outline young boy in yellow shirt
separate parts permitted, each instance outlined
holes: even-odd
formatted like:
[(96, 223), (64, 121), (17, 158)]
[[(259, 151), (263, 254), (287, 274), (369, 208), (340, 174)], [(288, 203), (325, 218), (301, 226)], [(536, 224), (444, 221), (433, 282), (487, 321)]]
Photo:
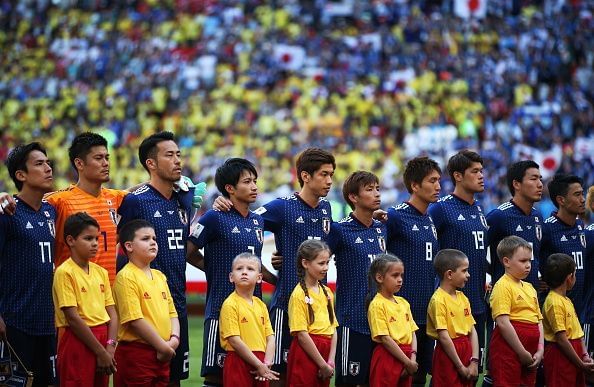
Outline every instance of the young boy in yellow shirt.
[(584, 333), (582, 329), (572, 302), (567, 296), (567, 292), (576, 284), (576, 263), (570, 256), (560, 253), (549, 255), (543, 270), (543, 277), (550, 289), (543, 306), (544, 320), (543, 318), (544, 336), (546, 341), (544, 363), (545, 382), (548, 387), (585, 386), (585, 374), (594, 371), (594, 363), (587, 352), (584, 340)]
[(522, 281), (529, 275), (531, 269), (532, 247), (530, 243), (517, 236), (509, 236), (500, 241), (497, 247), (498, 256), (505, 269), (505, 274), (498, 280), (493, 288), (490, 300), (492, 318), (497, 323), (491, 339), (489, 351), (491, 375), (496, 386), (534, 386), (536, 381), (536, 370), (543, 358), (544, 348), (544, 340), (541, 314), (536, 291), (530, 283)]
[(97, 221), (87, 214), (79, 212), (68, 217), (64, 224), (64, 239), (70, 250), (71, 256), (55, 270), (52, 294), (56, 318), (56, 325), (59, 330), (58, 351), (58, 373), (61, 386), (108, 386), (109, 375), (116, 371), (116, 364), (114, 358), (118, 320), (111, 291), (108, 273), (106, 270), (90, 261), (98, 252), (100, 231)]
[(433, 295), (428, 306), (427, 327), (427, 334), (437, 340), (432, 363), (432, 385), (436, 387), (447, 386), (455, 387), (460, 386), (474, 386), (478, 375), (479, 353), (478, 336), (474, 326), (475, 322), (471, 312), (470, 302), (463, 292), (457, 290), (464, 287), (470, 276), (468, 271), (469, 265), (469, 260), (463, 252), (453, 249), (442, 249), (436, 256), (434, 262), (435, 269), (440, 279), (440, 285)]
[(155, 230), (149, 222), (140, 219), (128, 222), (119, 231), (119, 241), (129, 261), (116, 276), (114, 291), (116, 306), (121, 322), (118, 332), (119, 343), (115, 356), (119, 369), (114, 378), (115, 386), (140, 385), (167, 386), (169, 382), (169, 363), (180, 343), (179, 334), (180, 328), (176, 310), (170, 292), (165, 275), (159, 271), (150, 268), (150, 264), (158, 254)]
[(232, 269), (228, 279), (235, 285), (235, 291), (228, 296), (222, 305), (219, 319), (221, 347), (227, 351), (223, 371), (223, 385), (233, 387), (268, 386), (268, 380), (278, 380), (278, 373), (270, 369), (273, 360), (275, 345), (274, 335), (266, 305), (258, 298), (253, 295), (256, 284), (262, 282), (261, 263), (259, 258), (250, 253), (241, 253), (232, 262)]

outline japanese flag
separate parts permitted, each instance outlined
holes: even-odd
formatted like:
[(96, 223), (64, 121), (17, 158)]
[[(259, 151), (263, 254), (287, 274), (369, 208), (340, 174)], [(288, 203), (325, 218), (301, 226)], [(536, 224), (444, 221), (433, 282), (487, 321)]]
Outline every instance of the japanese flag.
[(472, 17), (473, 18), (483, 18), (486, 16), (487, 8), (487, 0), (455, 0), (454, 5), (454, 12), (456, 16), (467, 19)]

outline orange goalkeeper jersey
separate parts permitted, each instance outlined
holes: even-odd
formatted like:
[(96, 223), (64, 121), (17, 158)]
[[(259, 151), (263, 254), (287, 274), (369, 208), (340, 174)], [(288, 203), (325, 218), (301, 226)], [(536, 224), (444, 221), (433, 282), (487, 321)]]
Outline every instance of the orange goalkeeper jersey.
[(123, 199), (128, 192), (119, 190), (102, 188), (98, 197), (93, 196), (74, 185), (72, 185), (66, 189), (48, 194), (45, 198), (56, 209), (57, 215), (56, 225), (55, 266), (57, 267), (70, 257), (70, 252), (63, 235), (65, 221), (69, 216), (79, 212), (85, 212), (96, 220), (100, 226), (100, 236), (98, 252), (93, 262), (104, 268), (108, 271), (110, 283), (113, 284), (116, 275), (117, 211)]

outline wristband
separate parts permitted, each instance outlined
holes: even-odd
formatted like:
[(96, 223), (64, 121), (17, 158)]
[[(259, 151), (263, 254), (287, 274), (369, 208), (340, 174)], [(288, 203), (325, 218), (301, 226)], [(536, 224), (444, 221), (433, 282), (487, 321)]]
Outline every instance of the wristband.
[(114, 348), (117, 347), (118, 342), (116, 341), (118, 340), (112, 339), (108, 339), (106, 342), (107, 345), (110, 345), (114, 347)]
[(181, 342), (180, 337), (176, 334), (171, 334), (170, 336), (170, 340), (171, 338), (175, 338), (179, 341), (177, 342)]
[(471, 357), (470, 360), (471, 363), (474, 363), (479, 364), (479, 359), (475, 357)]
[(335, 368), (335, 362), (331, 360), (329, 360), (328, 359), (327, 364), (333, 368)]

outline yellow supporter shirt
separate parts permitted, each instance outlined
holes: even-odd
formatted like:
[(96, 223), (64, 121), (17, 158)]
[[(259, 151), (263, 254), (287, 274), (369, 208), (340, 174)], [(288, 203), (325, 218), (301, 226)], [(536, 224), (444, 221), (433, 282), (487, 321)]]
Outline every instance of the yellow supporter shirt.
[(163, 340), (169, 340), (171, 333), (171, 318), (178, 317), (175, 309), (165, 275), (157, 270), (151, 269), (152, 279), (134, 264), (129, 262), (119, 271), (114, 284), (114, 295), (116, 302), (116, 308), (119, 314), (120, 324), (118, 331), (118, 340), (130, 342), (135, 341), (144, 341), (131, 330), (128, 322), (143, 318), (154, 328)]
[(494, 320), (501, 315), (509, 315), (510, 321), (516, 321), (530, 323), (537, 323), (542, 319), (542, 315), (540, 311), (536, 291), (530, 283), (522, 281), (517, 282), (508, 274), (504, 274), (496, 283), (493, 288), (490, 301), (492, 317)]
[(334, 298), (332, 291), (328, 287), (324, 287), (331, 300), (327, 300), (321, 288), (317, 294), (313, 289), (308, 289), (309, 297), (314, 301), (311, 305), (313, 309), (315, 319), (313, 323), (309, 322), (308, 315), (308, 307), (306, 303), (304, 292), (299, 283), (293, 291), (290, 297), (288, 310), (289, 316), (289, 326), (291, 334), (301, 331), (306, 331), (311, 334), (333, 336), (338, 324), (335, 314), (334, 317), (334, 323), (330, 323), (327, 306), (328, 301), (333, 303)]
[(434, 339), (438, 339), (438, 330), (447, 330), (451, 339), (469, 335), (475, 323), (475, 321), (472, 315), (469, 300), (461, 291), (456, 291), (456, 297), (455, 299), (449, 294), (441, 288), (438, 288), (433, 295), (429, 303), (426, 330), (428, 335)]
[(100, 227), (99, 248), (93, 262), (106, 269), (109, 274), (110, 284), (115, 280), (116, 271), (117, 219), (117, 209), (128, 192), (124, 191), (102, 188), (99, 197), (93, 196), (72, 184), (69, 188), (48, 194), (45, 198), (56, 209), (57, 215), (56, 225), (55, 262), (56, 268), (60, 265), (70, 256), (70, 252), (65, 242), (63, 234), (64, 224), (69, 216), (79, 212), (85, 212), (96, 220)]
[(87, 326), (92, 327), (101, 325), (111, 321), (106, 309), (107, 306), (114, 305), (114, 301), (110, 285), (107, 271), (101, 267), (89, 261), (89, 272), (87, 273), (76, 263), (70, 257), (61, 266), (57, 268), (54, 274), (53, 287), (52, 295), (54, 304), (56, 323), (57, 328), (69, 326), (62, 308), (67, 307), (76, 307), (78, 313)]
[(266, 305), (258, 297), (252, 297), (252, 304), (249, 303), (234, 291), (224, 302), (222, 306), (219, 319), (220, 323), (220, 335), (221, 347), (227, 351), (234, 351), (227, 339), (232, 336), (239, 336), (251, 351), (266, 352), (266, 338), (274, 334)]
[(544, 336), (546, 341), (552, 342), (556, 342), (555, 335), (558, 332), (565, 331), (568, 339), (579, 339), (583, 337), (584, 333), (582, 329), (573, 305), (571, 301), (567, 296), (563, 296), (551, 290), (547, 296), (543, 306), (543, 311), (544, 317), (543, 322)]
[(403, 297), (393, 296), (393, 300), (387, 299), (378, 293), (371, 302), (368, 309), (368, 318), (372, 339), (376, 342), (381, 342), (378, 336), (385, 336), (389, 335), (397, 344), (407, 345), (412, 343), (413, 334), (418, 328), (412, 316), (409, 303)]

